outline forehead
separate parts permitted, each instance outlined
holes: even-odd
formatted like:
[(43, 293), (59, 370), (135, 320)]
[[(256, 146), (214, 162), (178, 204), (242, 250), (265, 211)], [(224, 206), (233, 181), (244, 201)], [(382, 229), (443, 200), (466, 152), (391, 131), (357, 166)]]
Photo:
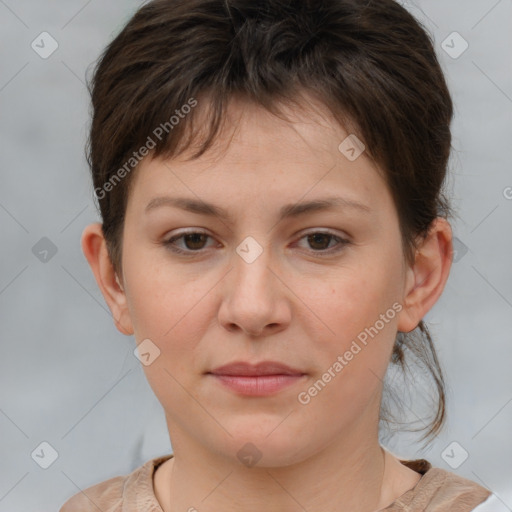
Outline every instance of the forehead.
[[(193, 149), (168, 160), (146, 157), (137, 168), (129, 201), (138, 210), (144, 209), (155, 197), (164, 195), (177, 196), (220, 204), (259, 204), (261, 208), (274, 208), (279, 204), (310, 200), (320, 196), (342, 195), (348, 200), (371, 203), (375, 206), (389, 207), (390, 196), (379, 169), (364, 152), (354, 160), (350, 160), (339, 147), (351, 134), (335, 120), (325, 106), (312, 100), (301, 108), (282, 107), (285, 119), (278, 117), (260, 106), (234, 99), (226, 112), (226, 119), (211, 149), (197, 159), (189, 159)], [(203, 109), (195, 123), (200, 127), (207, 109)]]

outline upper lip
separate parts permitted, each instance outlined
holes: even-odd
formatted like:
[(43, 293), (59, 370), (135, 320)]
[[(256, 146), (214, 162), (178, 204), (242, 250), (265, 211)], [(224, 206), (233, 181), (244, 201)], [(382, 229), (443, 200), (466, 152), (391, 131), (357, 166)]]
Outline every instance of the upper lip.
[(256, 364), (252, 364), (248, 362), (237, 361), (216, 368), (208, 373), (220, 375), (247, 376), (276, 375), (303, 375), (304, 372), (276, 361), (263, 361)]

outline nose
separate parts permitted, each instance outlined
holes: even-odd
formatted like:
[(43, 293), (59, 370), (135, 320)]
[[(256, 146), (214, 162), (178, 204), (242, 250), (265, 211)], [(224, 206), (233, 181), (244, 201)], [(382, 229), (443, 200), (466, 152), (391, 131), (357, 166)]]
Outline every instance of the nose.
[(291, 305), (289, 300), (290, 292), (279, 273), (273, 270), (269, 255), (269, 251), (265, 249), (253, 262), (247, 261), (236, 252), (233, 256), (233, 267), (223, 281), (222, 301), (218, 314), (219, 324), (232, 333), (239, 330), (250, 336), (260, 336), (279, 332), (288, 326), (291, 319)]

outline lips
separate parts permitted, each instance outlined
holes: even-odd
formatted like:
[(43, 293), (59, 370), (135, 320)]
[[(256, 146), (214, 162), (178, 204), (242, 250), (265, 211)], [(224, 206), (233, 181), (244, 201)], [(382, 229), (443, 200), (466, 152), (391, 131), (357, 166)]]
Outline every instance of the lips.
[(255, 364), (247, 363), (249, 362), (238, 361), (217, 368), (208, 373), (215, 375), (236, 376), (258, 376), (281, 375), (288, 375), (301, 376), (305, 374), (302, 371), (276, 361), (265, 361)]
[(248, 362), (239, 361), (221, 366), (206, 373), (226, 389), (240, 396), (264, 397), (274, 395), (291, 386), (296, 385), (304, 380), (306, 374), (300, 370), (276, 361), (264, 361), (256, 364), (252, 364)]

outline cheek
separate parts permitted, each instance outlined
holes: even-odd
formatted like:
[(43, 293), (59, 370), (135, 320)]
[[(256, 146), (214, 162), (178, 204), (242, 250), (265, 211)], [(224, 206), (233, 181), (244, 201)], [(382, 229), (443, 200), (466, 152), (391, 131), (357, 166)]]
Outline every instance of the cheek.
[(157, 345), (160, 353), (154, 364), (144, 368), (147, 378), (157, 395), (161, 385), (166, 395), (159, 398), (172, 396), (179, 400), (180, 390), (179, 383), (186, 385), (190, 384), (189, 379), (201, 374), (204, 370), (204, 340), (208, 340), (209, 334), (216, 319), (212, 298), (219, 277), (200, 270), (171, 267), (168, 261), (161, 261), (156, 265), (154, 261), (145, 263), (142, 257), (137, 260), (141, 268), (133, 266), (131, 274), (126, 279), (130, 282), (129, 307), (137, 343), (148, 338)]
[[(338, 272), (334, 272), (323, 279), (315, 279), (309, 282), (302, 280), (301, 293), (305, 306), (315, 313), (318, 319), (315, 323), (325, 334), (321, 336), (325, 343), (334, 345), (336, 349), (341, 349), (359, 334), (379, 320), (380, 316), (388, 311), (396, 301), (399, 289), (396, 272), (391, 268), (383, 266), (379, 268), (375, 265), (370, 266), (362, 265)], [(385, 329), (379, 328), (387, 333), (390, 325), (394, 325), (393, 318), (388, 322)]]
[(162, 342), (169, 339), (183, 339), (182, 335), (186, 332), (187, 338), (192, 339), (200, 330), (202, 322), (196, 321), (203, 316), (205, 305), (208, 301), (208, 291), (215, 286), (215, 280), (196, 267), (193, 269), (171, 263), (163, 251), (156, 256), (140, 250), (126, 257), (126, 279), (129, 284), (129, 288), (127, 296), (129, 309), (135, 331), (135, 335), (138, 342), (142, 339), (154, 337)]
[[(375, 289), (361, 288), (355, 284), (349, 287), (346, 281), (340, 292), (326, 294), (332, 299), (322, 304), (322, 318), (336, 334), (334, 337), (331, 333), (311, 338), (311, 360), (315, 361), (317, 371), (301, 390), (299, 410), (305, 410), (315, 418), (325, 418), (328, 410), (329, 421), (321, 427), (323, 431), (333, 435), (348, 424), (363, 416), (371, 402), (377, 411), (382, 382), (388, 366), (396, 330), (393, 319), (395, 312), (390, 304)], [(381, 314), (387, 315), (387, 323), (380, 319)]]
[(191, 404), (190, 394), (186, 390), (193, 389), (194, 384), (193, 380), (205, 370), (201, 365), (201, 340), (207, 339), (211, 316), (207, 292), (215, 283), (208, 286), (183, 273), (162, 273), (141, 272), (132, 274), (129, 304), (137, 344), (148, 338), (158, 347), (159, 355), (150, 365), (143, 367), (147, 380), (156, 396), (166, 410), (187, 410)]
[(316, 340), (312, 345), (319, 371), (315, 378), (321, 380), (318, 387), (322, 388), (323, 382), (328, 382), (329, 391), (318, 393), (324, 396), (319, 402), (331, 399), (344, 407), (358, 407), (356, 402), (364, 402), (379, 386), (388, 366), (396, 333), (396, 323), (400, 282), (399, 266), (385, 256), (379, 259), (362, 260), (351, 268), (347, 268), (328, 281), (328, 285), (308, 287), (304, 296), (308, 297), (308, 303), (321, 319), (323, 327), (321, 336), (318, 331), (309, 333), (310, 340)]

